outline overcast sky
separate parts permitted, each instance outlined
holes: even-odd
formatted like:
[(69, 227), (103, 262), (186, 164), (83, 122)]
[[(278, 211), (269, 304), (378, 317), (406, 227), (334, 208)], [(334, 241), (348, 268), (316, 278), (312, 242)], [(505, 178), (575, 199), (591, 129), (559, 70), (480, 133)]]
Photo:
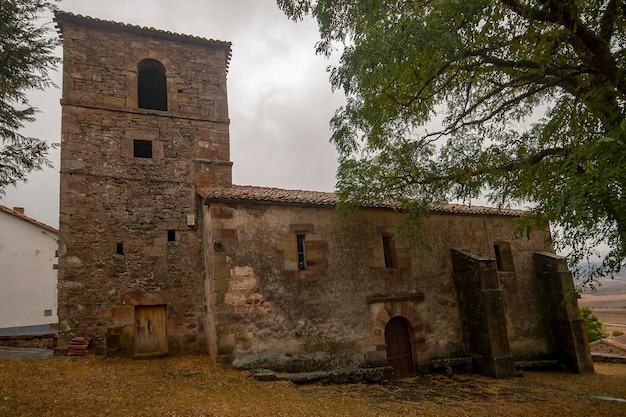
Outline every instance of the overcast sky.
[[(232, 58), (228, 75), (228, 94), (230, 118), (231, 159), (233, 163), (233, 183), (240, 185), (253, 185), (332, 192), (335, 184), (337, 152), (329, 142), (330, 132), (328, 123), (334, 112), (343, 102), (343, 94), (331, 92), (326, 68), (331, 62), (315, 54), (314, 46), (319, 38), (316, 23), (311, 19), (296, 23), (288, 19), (277, 7), (274, 0), (92, 0), (64, 0), (58, 3), (61, 10), (96, 18), (155, 28), (232, 43)], [(55, 168), (30, 174), (29, 181), (6, 189), (6, 195), (0, 198), (0, 205), (25, 207), (26, 215), (58, 228), (59, 186), (59, 150), (50, 154)], [(33, 104), (41, 110), (36, 122), (24, 129), (26, 134), (58, 143), (60, 139), (60, 88), (51, 88), (46, 91), (31, 94)], [(61, 85), (61, 68), (53, 77)]]

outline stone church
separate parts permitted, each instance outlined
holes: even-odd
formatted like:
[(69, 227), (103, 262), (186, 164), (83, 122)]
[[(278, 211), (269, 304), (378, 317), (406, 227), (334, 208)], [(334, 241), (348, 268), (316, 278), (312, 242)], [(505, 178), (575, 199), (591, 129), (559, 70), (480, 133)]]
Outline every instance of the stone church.
[(536, 231), (527, 239), (514, 238), (514, 220), (520, 211), (455, 205), (434, 206), (423, 230), (429, 250), (409, 250), (406, 241), (394, 238), (394, 227), (404, 214), (391, 206), (371, 206), (346, 216), (336, 212), (337, 196), (327, 193), (232, 185), (226, 77), (232, 49), (230, 43), (58, 12), (55, 19), (63, 42), (62, 142), (58, 288), (59, 346), (63, 349), (74, 335), (91, 338), (91, 351), (103, 355), (141, 357), (202, 352), (216, 363), (239, 368), (269, 368), (280, 371), (294, 371), (391, 366), (397, 375), (426, 372), (444, 361), (469, 361), (477, 372), (496, 377), (512, 377), (519, 361), (554, 360), (577, 372), (593, 371), (586, 335), (573, 292), (572, 278), (563, 260), (552, 252), (548, 231)]

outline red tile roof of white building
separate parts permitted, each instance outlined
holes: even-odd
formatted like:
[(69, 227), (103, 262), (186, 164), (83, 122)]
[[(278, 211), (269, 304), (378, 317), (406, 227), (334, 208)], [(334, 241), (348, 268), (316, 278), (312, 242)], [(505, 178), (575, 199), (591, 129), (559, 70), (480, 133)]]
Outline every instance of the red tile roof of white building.
[(5, 206), (0, 205), (0, 211), (4, 212), (19, 218), (39, 227), (53, 233), (58, 234), (58, 230), (53, 227), (38, 221), (34, 219), (27, 216), (23, 213), (14, 209), (11, 209)]

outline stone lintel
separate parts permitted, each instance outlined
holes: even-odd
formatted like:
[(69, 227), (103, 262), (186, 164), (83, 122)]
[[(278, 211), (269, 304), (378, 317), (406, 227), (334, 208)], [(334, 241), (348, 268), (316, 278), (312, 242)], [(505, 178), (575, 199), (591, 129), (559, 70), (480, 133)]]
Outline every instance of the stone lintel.
[(424, 301), (425, 297), (424, 293), (412, 293), (414, 294), (409, 294), (390, 296), (375, 296), (367, 298), (367, 304), (380, 303), (392, 302), (407, 301), (411, 301), (420, 302)]

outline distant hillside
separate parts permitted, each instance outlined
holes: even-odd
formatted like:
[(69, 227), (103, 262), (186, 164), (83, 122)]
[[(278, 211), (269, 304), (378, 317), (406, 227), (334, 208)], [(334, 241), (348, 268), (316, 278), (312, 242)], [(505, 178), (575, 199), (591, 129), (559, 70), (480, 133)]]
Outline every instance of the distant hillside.
[[(588, 288), (586, 288), (581, 292), (586, 293), (593, 293), (599, 295), (626, 294), (626, 267), (617, 274), (612, 278), (608, 277), (600, 279), (595, 286), (597, 291), (595, 293)], [(584, 269), (590, 266), (585, 263), (583, 266), (581, 263), (581, 269)], [(594, 263), (592, 262), (590, 267), (599, 266), (599, 263)]]

